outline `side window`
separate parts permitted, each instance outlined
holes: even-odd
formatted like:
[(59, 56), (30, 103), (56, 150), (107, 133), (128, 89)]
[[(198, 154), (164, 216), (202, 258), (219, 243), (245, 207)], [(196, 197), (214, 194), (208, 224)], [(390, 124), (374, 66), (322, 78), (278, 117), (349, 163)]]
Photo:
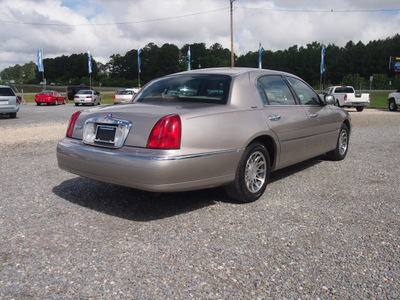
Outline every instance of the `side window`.
[(287, 77), (288, 81), (290, 82), (298, 97), (302, 105), (320, 105), (320, 103), (318, 95), (306, 84), (302, 81), (298, 79), (290, 77)]
[(257, 86), (259, 93), (264, 105), (294, 105), (296, 104), (292, 94), (289, 88), (281, 76), (272, 75), (270, 76), (265, 76), (261, 77), (258, 81)]

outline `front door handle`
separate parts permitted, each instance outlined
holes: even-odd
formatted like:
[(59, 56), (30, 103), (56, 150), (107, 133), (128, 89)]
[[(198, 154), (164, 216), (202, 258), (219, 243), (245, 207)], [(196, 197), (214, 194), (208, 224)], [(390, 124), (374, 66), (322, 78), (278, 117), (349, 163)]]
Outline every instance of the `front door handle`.
[(316, 113), (311, 113), (309, 116), (312, 118), (315, 118), (319, 115)]
[(270, 115), (269, 118), (269, 120), (273, 121), (277, 121), (281, 119), (281, 116), (279, 115)]

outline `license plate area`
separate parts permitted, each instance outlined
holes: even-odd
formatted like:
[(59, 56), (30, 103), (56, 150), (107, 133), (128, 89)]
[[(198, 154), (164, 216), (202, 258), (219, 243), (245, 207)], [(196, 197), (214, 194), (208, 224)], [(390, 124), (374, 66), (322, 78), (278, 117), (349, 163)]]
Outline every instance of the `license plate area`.
[(96, 127), (96, 132), (94, 142), (97, 143), (114, 147), (115, 136), (117, 128), (117, 126), (113, 125), (108, 125), (98, 124)]
[(102, 147), (115, 148), (121, 148), (125, 141), (132, 126), (131, 122), (114, 118), (108, 115), (104, 118), (96, 118), (88, 119), (85, 123), (83, 134), (83, 142), (90, 145)]

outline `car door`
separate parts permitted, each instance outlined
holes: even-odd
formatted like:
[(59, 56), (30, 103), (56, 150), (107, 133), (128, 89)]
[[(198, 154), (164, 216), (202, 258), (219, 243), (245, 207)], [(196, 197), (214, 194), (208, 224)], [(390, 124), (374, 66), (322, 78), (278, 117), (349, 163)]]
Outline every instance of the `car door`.
[(323, 104), (315, 91), (300, 79), (292, 77), (287, 77), (287, 79), (290, 83), (305, 113), (307, 118), (305, 135), (307, 135), (306, 156), (313, 157), (324, 153), (333, 149), (336, 145), (338, 130), (340, 125), (335, 121), (336, 117), (330, 106)]
[(308, 145), (309, 125), (309, 121), (302, 106), (297, 103), (295, 97), (283, 77), (276, 75), (267, 75), (259, 78), (257, 82), (258, 91), (264, 106), (263, 111), (264, 118), (268, 126), (275, 134), (279, 142), (276, 164), (276, 170), (303, 160), (305, 155), (307, 154), (306, 149)]

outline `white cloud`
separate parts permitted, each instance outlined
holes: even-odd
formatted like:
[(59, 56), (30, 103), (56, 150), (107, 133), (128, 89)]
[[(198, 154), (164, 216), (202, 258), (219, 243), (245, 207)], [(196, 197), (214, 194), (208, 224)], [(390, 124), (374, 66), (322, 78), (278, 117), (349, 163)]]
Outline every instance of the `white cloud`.
[[(230, 49), (230, 27), (229, 0), (205, 0), (201, 1), (177, 0), (137, 0), (133, 1), (119, 0), (1, 0), (0, 5), (0, 35), (2, 39), (0, 46), (0, 70), (13, 65), (36, 61), (37, 48), (44, 48), (44, 58), (85, 52), (89, 49), (96, 60), (106, 62), (112, 54), (124, 54), (129, 50), (144, 46), (151, 42), (161, 47), (164, 43), (171, 43), (181, 47), (185, 44), (205, 42), (208, 47), (215, 43), (219, 43)], [(384, 39), (398, 33), (398, 29), (394, 24), (400, 24), (400, 10), (379, 12), (382, 9), (400, 9), (399, 0), (340, 0), (336, 1), (318, 0), (235, 0), (234, 8), (235, 54), (244, 54), (250, 51), (257, 51), (259, 41), (268, 50), (286, 49), (293, 45), (305, 45), (314, 41), (333, 43), (342, 47), (350, 40), (367, 43), (371, 40)]]

